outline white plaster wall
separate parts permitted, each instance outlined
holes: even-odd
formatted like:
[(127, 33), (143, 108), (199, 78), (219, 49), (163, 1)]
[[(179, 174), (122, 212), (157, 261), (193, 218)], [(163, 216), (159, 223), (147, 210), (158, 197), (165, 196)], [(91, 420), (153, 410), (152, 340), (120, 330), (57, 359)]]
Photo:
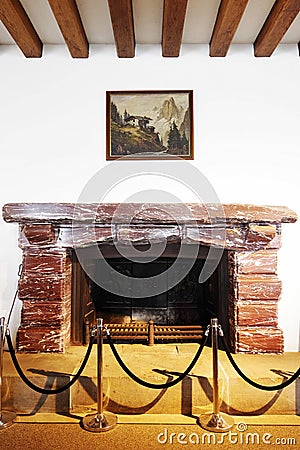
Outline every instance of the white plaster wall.
[[(233, 46), (226, 58), (209, 58), (207, 46), (192, 45), (183, 47), (179, 58), (162, 58), (160, 46), (139, 46), (134, 59), (118, 59), (113, 46), (92, 46), (88, 60), (73, 60), (64, 46), (46, 46), (42, 59), (25, 59), (15, 46), (2, 46), (0, 57), (0, 205), (10, 202), (73, 202), (77, 200), (82, 188), (94, 173), (105, 166), (105, 94), (107, 90), (121, 90), (192, 89), (194, 93), (194, 123), (195, 159), (192, 163), (210, 180), (222, 203), (233, 202), (288, 206), (300, 215), (299, 193), (300, 145), (300, 92), (299, 88), (300, 64), (296, 45), (281, 45), (271, 58), (254, 58), (251, 46)], [(283, 282), (283, 291), (279, 309), (280, 324), (285, 334), (285, 347), (287, 351), (297, 351), (299, 343), (300, 289), (298, 284), (300, 223), (283, 225), (283, 247), (280, 251), (279, 274)], [(17, 245), (17, 226), (0, 221), (0, 314), (8, 315), (17, 282), (17, 270), (22, 257)], [(135, 190), (143, 189), (146, 184), (137, 179), (108, 195), (107, 201), (124, 199)], [(194, 195), (179, 184), (174, 191), (185, 201), (195, 201)], [(173, 182), (164, 179), (161, 188), (174, 194)], [(123, 164), (136, 164), (118, 161), (113, 163), (121, 178)], [(162, 166), (175, 163), (180, 178), (180, 162), (162, 162)], [(12, 327), (16, 327), (18, 319), (17, 307), (12, 320)]]

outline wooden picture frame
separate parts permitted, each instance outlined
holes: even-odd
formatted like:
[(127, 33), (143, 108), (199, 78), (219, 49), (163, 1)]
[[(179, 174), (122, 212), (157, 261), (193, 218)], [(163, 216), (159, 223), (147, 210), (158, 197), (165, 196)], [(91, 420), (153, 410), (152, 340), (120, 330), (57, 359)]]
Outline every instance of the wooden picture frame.
[(193, 138), (193, 90), (174, 90), (172, 91), (107, 91), (106, 96), (106, 160), (113, 160), (121, 158), (122, 160), (151, 159), (165, 160), (170, 159), (185, 159), (190, 160), (194, 159)]

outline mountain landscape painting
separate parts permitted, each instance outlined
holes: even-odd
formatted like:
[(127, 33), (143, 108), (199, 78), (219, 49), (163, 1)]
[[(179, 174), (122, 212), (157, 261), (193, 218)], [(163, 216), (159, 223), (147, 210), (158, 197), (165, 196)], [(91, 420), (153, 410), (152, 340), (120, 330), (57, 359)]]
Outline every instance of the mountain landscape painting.
[(193, 122), (192, 118), (193, 100), (192, 91), (108, 91), (107, 96), (107, 160), (125, 157), (139, 159), (172, 159), (176, 158), (193, 159)]

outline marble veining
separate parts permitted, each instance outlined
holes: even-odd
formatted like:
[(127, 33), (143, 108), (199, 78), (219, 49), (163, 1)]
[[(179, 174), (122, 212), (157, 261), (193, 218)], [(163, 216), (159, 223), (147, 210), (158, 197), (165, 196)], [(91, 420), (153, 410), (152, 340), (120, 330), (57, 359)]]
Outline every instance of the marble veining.
[(17, 203), (3, 205), (3, 219), (8, 222), (31, 223), (39, 223), (43, 222), (58, 223), (86, 222), (97, 223), (151, 223), (169, 224), (178, 223), (191, 223), (195, 222), (205, 224), (226, 222), (237, 223), (264, 223), (283, 223), (294, 222), (298, 219), (295, 212), (284, 206), (260, 206), (248, 204), (218, 204), (172, 203), (168, 204), (150, 203), (145, 204), (139, 203), (125, 203), (121, 204), (113, 203), (88, 204), (56, 203)]

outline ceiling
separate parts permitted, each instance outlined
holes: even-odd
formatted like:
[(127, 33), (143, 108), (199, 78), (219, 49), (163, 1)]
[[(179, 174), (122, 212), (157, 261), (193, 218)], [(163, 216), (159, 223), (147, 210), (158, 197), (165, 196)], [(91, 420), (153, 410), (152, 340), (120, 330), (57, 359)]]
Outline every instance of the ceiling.
[(253, 44), (255, 57), (269, 57), (280, 43), (298, 45), (300, 53), (300, 0), (0, 0), (0, 58), (2, 44), (17, 45), (26, 57), (42, 57), (44, 44), (66, 44), (73, 58), (87, 58), (89, 54), (89, 44), (115, 44), (118, 57), (135, 57), (135, 44), (161, 44), (163, 57), (179, 57), (181, 44), (209, 44), (211, 57), (226, 57), (231, 44)]

